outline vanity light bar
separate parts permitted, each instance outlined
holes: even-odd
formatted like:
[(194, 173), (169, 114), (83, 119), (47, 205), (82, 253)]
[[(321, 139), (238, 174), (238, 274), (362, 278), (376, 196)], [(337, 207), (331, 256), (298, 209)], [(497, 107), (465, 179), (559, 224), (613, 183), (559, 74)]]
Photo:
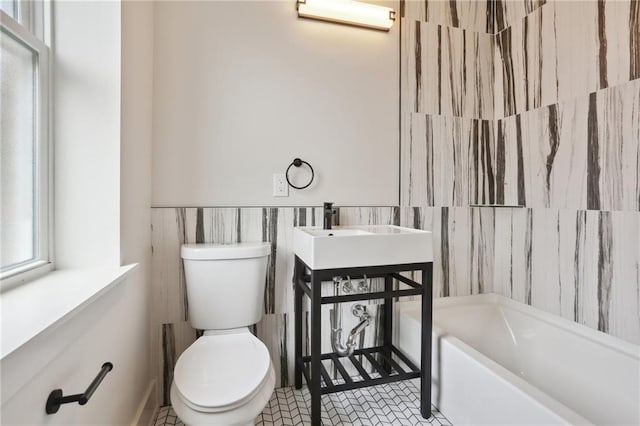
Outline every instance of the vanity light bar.
[(352, 0), (297, 0), (297, 9), (299, 17), (309, 18), (363, 27), (385, 31), (389, 31), (395, 20), (395, 11), (391, 8), (361, 2)]

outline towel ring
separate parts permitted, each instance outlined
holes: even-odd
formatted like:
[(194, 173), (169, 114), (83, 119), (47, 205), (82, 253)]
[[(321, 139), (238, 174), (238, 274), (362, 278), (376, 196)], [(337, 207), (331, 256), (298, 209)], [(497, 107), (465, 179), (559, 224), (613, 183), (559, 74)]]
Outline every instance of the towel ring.
[[(307, 162), (299, 158), (295, 158), (291, 164), (287, 168), (285, 174), (288, 185), (296, 189), (304, 189), (310, 186), (313, 181), (315, 176), (313, 167)], [(304, 164), (308, 166), (311, 172), (311, 178), (307, 184), (302, 186), (297, 186), (292, 184), (289, 178), (289, 172), (292, 166), (299, 167), (303, 166), (301, 165)]]

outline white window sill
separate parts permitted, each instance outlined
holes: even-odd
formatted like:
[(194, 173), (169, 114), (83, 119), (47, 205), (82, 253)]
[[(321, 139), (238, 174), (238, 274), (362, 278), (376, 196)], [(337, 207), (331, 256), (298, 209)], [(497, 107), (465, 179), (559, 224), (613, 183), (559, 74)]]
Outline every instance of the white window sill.
[(56, 327), (75, 315), (125, 279), (129, 272), (135, 268), (138, 264), (126, 265), (127, 266), (76, 270), (63, 270), (51, 272), (43, 277), (4, 292), (0, 295), (1, 329), (1, 360), (37, 336)]

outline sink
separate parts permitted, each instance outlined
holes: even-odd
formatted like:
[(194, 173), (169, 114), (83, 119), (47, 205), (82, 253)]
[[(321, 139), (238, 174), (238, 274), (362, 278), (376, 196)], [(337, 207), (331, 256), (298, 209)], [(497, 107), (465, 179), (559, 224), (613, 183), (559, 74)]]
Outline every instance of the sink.
[(372, 235), (372, 233), (364, 230), (354, 229), (347, 229), (335, 228), (330, 230), (309, 228), (300, 228), (304, 229), (313, 236), (337, 236), (339, 237), (344, 236), (367, 235)]
[(370, 225), (368, 226), (353, 226), (335, 227), (329, 231), (318, 227), (298, 227), (294, 229), (294, 252), (308, 267), (315, 270), (341, 268), (390, 265), (429, 262), (433, 261), (432, 232), (390, 225)]

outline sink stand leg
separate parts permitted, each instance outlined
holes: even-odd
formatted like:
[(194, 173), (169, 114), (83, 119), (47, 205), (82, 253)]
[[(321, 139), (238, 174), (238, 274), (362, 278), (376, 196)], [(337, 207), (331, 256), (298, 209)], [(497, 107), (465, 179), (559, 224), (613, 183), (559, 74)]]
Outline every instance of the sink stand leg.
[(431, 334), (432, 326), (432, 263), (428, 263), (421, 271), (423, 292), (422, 297), (422, 317), (421, 340), (421, 390), (420, 412), (423, 418), (429, 418), (431, 415), (431, 388), (432, 366), (432, 338)]
[[(393, 297), (384, 298), (384, 307), (383, 316), (384, 320), (383, 339), (384, 353), (386, 357), (391, 358), (392, 354), (391, 348), (392, 344), (393, 328)], [(384, 288), (385, 292), (393, 291), (393, 279), (391, 275), (385, 275), (384, 280)], [(384, 359), (382, 366), (388, 374), (391, 374), (392, 368), (390, 364)]]
[(311, 325), (310, 329), (311, 337), (311, 384), (310, 388), (311, 400), (311, 414), (312, 426), (321, 426), (321, 420), (321, 347), (321, 281), (317, 273), (313, 271), (311, 273)]
[(303, 292), (298, 282), (303, 276), (304, 269), (300, 263), (300, 261), (296, 256), (294, 267), (294, 312), (295, 316), (294, 323), (295, 330), (294, 367), (294, 380), (296, 389), (302, 389), (302, 313)]

